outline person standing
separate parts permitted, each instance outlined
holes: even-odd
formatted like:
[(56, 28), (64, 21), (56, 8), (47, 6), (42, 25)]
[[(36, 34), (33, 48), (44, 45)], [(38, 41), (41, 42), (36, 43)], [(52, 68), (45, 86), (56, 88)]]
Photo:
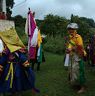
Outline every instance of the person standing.
[(71, 23), (69, 24), (68, 24), (67, 28), (69, 35), (69, 39), (67, 47), (66, 52), (67, 53), (70, 55), (69, 68), (69, 78), (70, 82), (72, 85), (76, 85), (77, 82), (79, 86), (78, 94), (79, 93), (81, 93), (85, 91), (85, 86), (84, 88), (85, 81), (84, 68), (84, 64), (83, 57), (86, 56), (86, 53), (83, 46), (83, 42), (82, 37), (78, 34), (77, 33), (77, 29), (79, 28), (77, 24), (78, 23)]

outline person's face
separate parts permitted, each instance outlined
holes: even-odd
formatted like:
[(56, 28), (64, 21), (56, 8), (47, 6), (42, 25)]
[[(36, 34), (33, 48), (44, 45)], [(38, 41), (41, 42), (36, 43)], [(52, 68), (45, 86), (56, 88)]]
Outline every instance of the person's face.
[(74, 35), (76, 30), (74, 29), (68, 29), (68, 33), (72, 36)]

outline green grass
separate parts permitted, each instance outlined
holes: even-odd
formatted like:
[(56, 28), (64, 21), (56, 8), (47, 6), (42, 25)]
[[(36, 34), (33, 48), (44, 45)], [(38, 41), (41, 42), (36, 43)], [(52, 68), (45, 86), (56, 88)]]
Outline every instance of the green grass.
[[(86, 86), (87, 86), (86, 91), (85, 93), (79, 95), (78, 93), (77, 95), (77, 90), (73, 90), (70, 86), (68, 82), (68, 71), (64, 68), (63, 63), (63, 57), (62, 55), (58, 55), (49, 53), (45, 53), (46, 62), (42, 64), (41, 65), (41, 69), (38, 73), (35, 69), (36, 79), (36, 87), (40, 89), (41, 92), (35, 96), (95, 96), (95, 71), (92, 70), (92, 68), (88, 67), (86, 63), (86, 79), (87, 77)], [(30, 93), (33, 93), (30, 91), (28, 91), (24, 93), (23, 96), (34, 96)]]

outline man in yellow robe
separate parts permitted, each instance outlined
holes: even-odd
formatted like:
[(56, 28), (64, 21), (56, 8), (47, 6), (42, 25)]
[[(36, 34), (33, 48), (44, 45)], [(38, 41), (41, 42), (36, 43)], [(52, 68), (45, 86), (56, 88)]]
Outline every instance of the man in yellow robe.
[(70, 23), (70, 25), (69, 23), (67, 27), (68, 31), (69, 35), (70, 35), (68, 43), (66, 52), (70, 55), (70, 59), (69, 64), (70, 62), (69, 67), (69, 75), (70, 83), (75, 85), (75, 84), (77, 81), (80, 87), (80, 90), (78, 90), (78, 93), (80, 93), (84, 92), (84, 84), (85, 82), (84, 69), (83, 56), (87, 55), (86, 54), (85, 50), (84, 50), (82, 37), (78, 34), (77, 33), (78, 25), (75, 23)]

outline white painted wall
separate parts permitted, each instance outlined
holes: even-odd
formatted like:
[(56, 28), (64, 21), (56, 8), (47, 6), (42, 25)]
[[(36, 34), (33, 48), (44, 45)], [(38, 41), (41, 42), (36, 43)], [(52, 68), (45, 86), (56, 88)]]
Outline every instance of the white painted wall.
[(7, 30), (9, 30), (11, 28), (15, 28), (15, 26), (14, 21), (4, 20), (0, 20), (0, 32)]

